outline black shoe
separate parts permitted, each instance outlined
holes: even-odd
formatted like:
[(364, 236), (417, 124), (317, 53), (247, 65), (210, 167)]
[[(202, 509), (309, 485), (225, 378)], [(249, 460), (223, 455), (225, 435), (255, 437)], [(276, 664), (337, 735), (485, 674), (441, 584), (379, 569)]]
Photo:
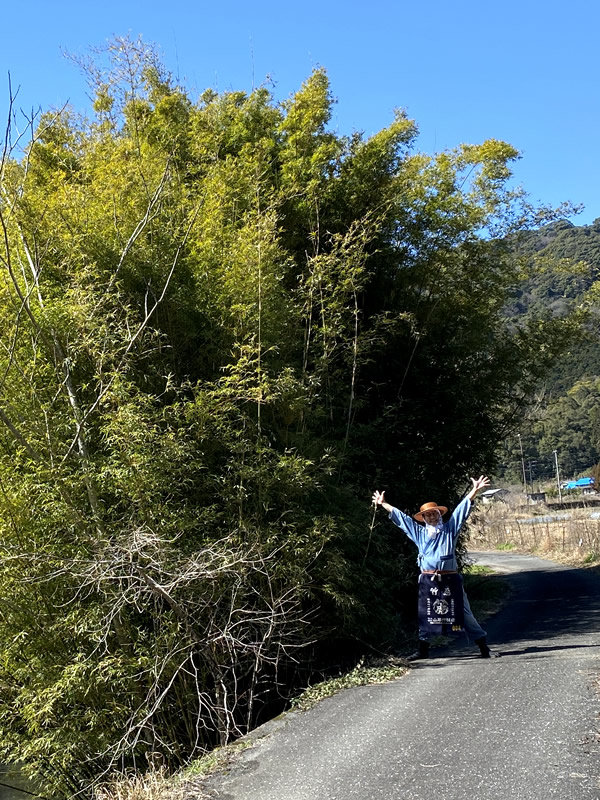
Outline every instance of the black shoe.
[(494, 652), (490, 650), (487, 644), (486, 638), (482, 637), (474, 642), (478, 645), (480, 652), (480, 656), (483, 658), (494, 658), (498, 657), (499, 653)]
[(429, 657), (430, 646), (428, 641), (423, 640), (419, 640), (418, 646), (418, 650), (409, 656), (407, 660), (412, 661), (421, 659), (425, 659)]

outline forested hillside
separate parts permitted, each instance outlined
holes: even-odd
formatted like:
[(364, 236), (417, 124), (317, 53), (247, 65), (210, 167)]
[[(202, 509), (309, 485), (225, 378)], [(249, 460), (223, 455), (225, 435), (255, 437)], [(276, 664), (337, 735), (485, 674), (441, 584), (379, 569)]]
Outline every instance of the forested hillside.
[(172, 767), (250, 728), (268, 705), (285, 699), (297, 674), (339, 647), (390, 646), (413, 604), (414, 553), (384, 519), (373, 520), (372, 489), (385, 489), (388, 501), (408, 510), (428, 499), (454, 503), (475, 475), (493, 466), (500, 443), (514, 431), (534, 390), (580, 330), (584, 312), (548, 314), (544, 304), (529, 303), (527, 316), (506, 318), (529, 263), (515, 256), (505, 237), (547, 219), (508, 186), (515, 148), (496, 139), (429, 156), (415, 151), (416, 125), (402, 113), (373, 137), (335, 135), (328, 126), (333, 102), (326, 73), (317, 69), (288, 101), (279, 102), (264, 88), (191, 96), (173, 82), (144, 43), (114, 40), (105, 57), (86, 66), (95, 105), (90, 118), (68, 108), (32, 119), (28, 144), (11, 126), (1, 164), (0, 393), (0, 759), (19, 762), (55, 798), (82, 791), (113, 770), (159, 762)]
[[(526, 275), (515, 287), (508, 308), (509, 317), (520, 322), (533, 316), (562, 317), (584, 311), (586, 318), (580, 334), (562, 354), (558, 355), (536, 390), (533, 401), (517, 427), (521, 433), (527, 480), (532, 483), (555, 476), (555, 449), (562, 477), (573, 477), (583, 472), (589, 473), (600, 460), (600, 324), (594, 290), (600, 271), (600, 219), (587, 226), (577, 226), (563, 219), (536, 230), (524, 231), (509, 240), (516, 253), (523, 259)], [(518, 482), (522, 480), (520, 445), (515, 435), (505, 443), (500, 455), (500, 475)]]

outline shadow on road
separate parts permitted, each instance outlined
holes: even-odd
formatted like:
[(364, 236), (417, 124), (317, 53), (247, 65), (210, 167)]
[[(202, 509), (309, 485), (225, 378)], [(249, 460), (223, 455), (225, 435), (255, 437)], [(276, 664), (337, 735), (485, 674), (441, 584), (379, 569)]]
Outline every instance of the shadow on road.
[(579, 650), (583, 648), (593, 648), (600, 649), (600, 644), (576, 644), (574, 645), (562, 645), (539, 647), (541, 646), (528, 646), (521, 649), (510, 650), (504, 649), (502, 651), (502, 655), (506, 656), (511, 655), (521, 655), (569, 650)]
[[(589, 638), (600, 632), (600, 576), (595, 572), (542, 562), (548, 568), (536, 568), (515, 572), (508, 572), (501, 577), (510, 584), (511, 594), (503, 608), (484, 622), (483, 627), (487, 630), (490, 646), (505, 656), (523, 656), (561, 651), (575, 650), (583, 647), (600, 649), (600, 640), (597, 645)], [(442, 657), (474, 650), (473, 657), (477, 657), (476, 647), (467, 642), (466, 636), (461, 635), (445, 647), (432, 649), (432, 658)], [(506, 555), (506, 565), (510, 567), (510, 556)], [(496, 575), (489, 575), (490, 580), (498, 579)]]

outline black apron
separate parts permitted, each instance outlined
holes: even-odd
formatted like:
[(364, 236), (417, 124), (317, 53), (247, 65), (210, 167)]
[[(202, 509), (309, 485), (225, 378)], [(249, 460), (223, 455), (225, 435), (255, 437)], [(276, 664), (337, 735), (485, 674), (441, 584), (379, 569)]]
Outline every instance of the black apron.
[(418, 615), (420, 638), (427, 639), (437, 635), (444, 635), (464, 631), (463, 583), (462, 578), (458, 573), (449, 573), (437, 572), (432, 574), (422, 573), (419, 578)]

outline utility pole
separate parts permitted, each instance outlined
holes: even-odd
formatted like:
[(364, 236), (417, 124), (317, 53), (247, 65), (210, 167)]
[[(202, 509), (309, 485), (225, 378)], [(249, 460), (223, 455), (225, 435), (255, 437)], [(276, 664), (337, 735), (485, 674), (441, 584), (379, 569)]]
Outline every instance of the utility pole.
[(559, 468), (558, 460), (557, 455), (557, 450), (553, 451), (555, 462), (556, 476), (557, 486), (558, 490), (559, 502), (562, 503), (562, 496), (560, 483)]
[(517, 435), (519, 441), (521, 458), (522, 469), (523, 481), (524, 491), (527, 498), (527, 484), (524, 459), (522, 442), (520, 432)]
[(528, 467), (530, 488), (532, 495), (534, 492), (534, 477), (536, 473), (536, 467), (538, 462), (537, 459), (528, 459)]

